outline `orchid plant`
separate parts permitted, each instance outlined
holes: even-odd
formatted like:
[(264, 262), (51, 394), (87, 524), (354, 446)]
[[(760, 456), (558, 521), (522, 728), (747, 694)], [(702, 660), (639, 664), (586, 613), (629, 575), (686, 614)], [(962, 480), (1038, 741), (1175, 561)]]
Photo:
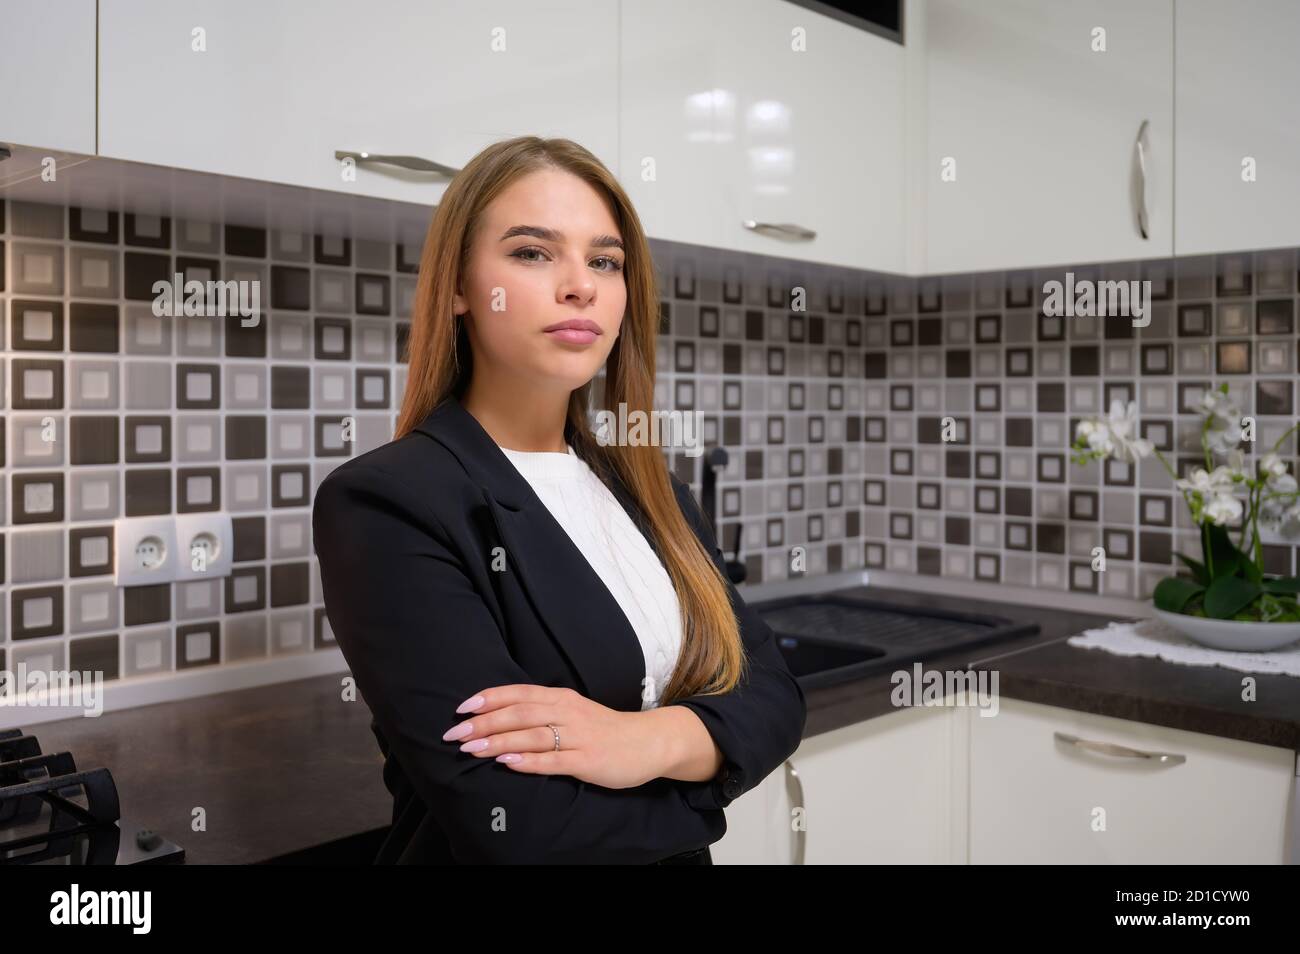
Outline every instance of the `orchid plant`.
[[(1153, 456), (1165, 467), (1201, 532), (1201, 561), (1176, 553), (1191, 575), (1167, 577), (1158, 584), (1152, 594), (1155, 607), (1171, 612), (1219, 619), (1264, 622), (1300, 622), (1300, 577), (1264, 577), (1261, 528), (1290, 537), (1300, 532), (1300, 488), (1278, 452), (1300, 425), (1293, 426), (1250, 468), (1240, 447), (1243, 439), (1242, 416), (1224, 384), (1204, 394), (1201, 404), (1201, 444), (1206, 465), (1195, 467), (1182, 479), (1151, 441), (1140, 437), (1136, 403), (1113, 402), (1108, 416), (1088, 418), (1078, 423), (1071, 458), (1077, 465), (1108, 458), (1132, 463)], [(1229, 530), (1240, 528), (1235, 543)]]

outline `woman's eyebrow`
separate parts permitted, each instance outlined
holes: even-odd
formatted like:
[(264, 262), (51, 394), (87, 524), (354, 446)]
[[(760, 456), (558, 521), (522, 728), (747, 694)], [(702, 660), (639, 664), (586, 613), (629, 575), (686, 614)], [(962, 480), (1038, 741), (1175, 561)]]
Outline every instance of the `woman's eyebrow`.
[[(562, 232), (544, 227), (524, 225), (517, 225), (508, 229), (502, 236), (500, 242), (512, 237), (522, 235), (530, 236), (559, 244), (565, 242), (565, 237)], [(623, 242), (615, 236), (604, 234), (595, 237), (591, 243), (591, 247), (604, 248), (617, 248), (625, 251)]]

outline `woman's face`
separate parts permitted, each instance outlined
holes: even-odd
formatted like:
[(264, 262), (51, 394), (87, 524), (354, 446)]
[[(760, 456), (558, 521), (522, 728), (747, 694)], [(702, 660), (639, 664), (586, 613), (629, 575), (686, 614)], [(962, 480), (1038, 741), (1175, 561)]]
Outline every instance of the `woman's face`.
[[(604, 364), (619, 333), (626, 306), (625, 255), (614, 217), (596, 189), (569, 172), (549, 168), (519, 178), (489, 205), (471, 245), (469, 263), (454, 304), (457, 314), (469, 313), (468, 326), (476, 377), (481, 369), (495, 382), (524, 379), (530, 385), (571, 391), (589, 382)], [(589, 331), (546, 330), (569, 321), (588, 323)]]

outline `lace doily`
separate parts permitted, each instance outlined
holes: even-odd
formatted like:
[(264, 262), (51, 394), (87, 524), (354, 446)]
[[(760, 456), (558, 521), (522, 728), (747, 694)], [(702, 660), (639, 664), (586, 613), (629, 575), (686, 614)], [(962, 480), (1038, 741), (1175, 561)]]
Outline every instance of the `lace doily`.
[(1300, 676), (1300, 643), (1269, 652), (1237, 652), (1213, 649), (1196, 643), (1165, 625), (1160, 619), (1152, 617), (1135, 621), (1116, 621), (1103, 628), (1088, 630), (1067, 640), (1068, 645), (1092, 649), (1101, 649), (1118, 655), (1156, 657), (1169, 662), (1187, 665), (1216, 665), (1239, 671)]

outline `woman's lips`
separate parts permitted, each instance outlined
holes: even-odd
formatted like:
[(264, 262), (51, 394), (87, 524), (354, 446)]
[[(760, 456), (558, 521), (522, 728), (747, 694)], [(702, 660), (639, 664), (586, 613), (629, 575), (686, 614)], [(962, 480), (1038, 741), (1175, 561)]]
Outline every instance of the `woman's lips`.
[(589, 344), (595, 341), (598, 336), (594, 331), (574, 328), (562, 328), (545, 332), (549, 336), (568, 343), (579, 344)]

